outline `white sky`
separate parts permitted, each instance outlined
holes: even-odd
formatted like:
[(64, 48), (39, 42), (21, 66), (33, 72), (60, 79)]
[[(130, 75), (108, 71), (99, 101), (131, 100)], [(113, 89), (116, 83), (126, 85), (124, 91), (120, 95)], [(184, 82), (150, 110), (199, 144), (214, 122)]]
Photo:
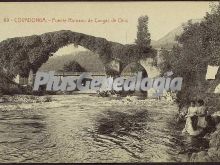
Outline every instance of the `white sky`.
[[(109, 40), (125, 44), (126, 43), (133, 43), (136, 37), (137, 27), (137, 20), (140, 15), (149, 15), (149, 28), (152, 40), (157, 40), (159, 39), (175, 28), (190, 19), (199, 19), (205, 16), (205, 13), (210, 11), (209, 6), (210, 2), (179, 2), (150, 2), (62, 2), (32, 3), (34, 2), (25, 3), (27, 2), (19, 3), (6, 3), (4, 2), (0, 3), (0, 41), (9, 38), (37, 34), (41, 34), (47, 32), (61, 30), (70, 30), (87, 34), (99, 37), (103, 37)], [(116, 18), (114, 19), (122, 18), (128, 21), (127, 23), (108, 23), (104, 24), (98, 23), (18, 23), (12, 22), (6, 23), (2, 20), (5, 18), (9, 18), (13, 20), (15, 18), (40, 18), (38, 17), (47, 19), (58, 18), (89, 19), (109, 19)], [(73, 50), (73, 47), (69, 47), (60, 52), (65, 53)]]

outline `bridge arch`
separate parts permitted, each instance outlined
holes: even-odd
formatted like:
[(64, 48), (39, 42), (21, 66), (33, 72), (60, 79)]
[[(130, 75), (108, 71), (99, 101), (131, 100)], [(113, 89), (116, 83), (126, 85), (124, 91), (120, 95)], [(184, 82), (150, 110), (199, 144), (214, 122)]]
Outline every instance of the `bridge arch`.
[[(124, 76), (125, 76), (130, 73), (132, 75), (137, 73), (138, 72), (142, 72), (142, 78), (146, 77), (153, 78), (160, 77), (160, 71), (156, 66), (155, 62), (153, 58), (145, 58), (140, 60), (139, 60), (135, 62), (132, 62), (127, 65), (126, 65), (122, 68), (121, 75)], [(155, 97), (155, 92), (157, 92), (153, 89), (150, 89), (146, 92), (141, 92), (142, 95), (149, 97)], [(139, 95), (138, 92), (134, 92), (135, 94)]]
[(129, 45), (125, 45), (115, 42), (108, 41), (104, 38), (96, 37), (89, 35), (68, 30), (63, 30), (59, 31), (51, 32), (39, 35), (35, 35), (23, 37), (18, 37), (7, 39), (1, 42), (0, 43), (0, 62), (2, 63), (2, 67), (6, 68), (7, 72), (15, 76), (17, 75), (21, 75), (24, 77), (28, 77), (31, 70), (35, 73), (41, 67), (43, 63), (47, 62), (50, 56), (53, 56), (55, 52), (56, 52), (63, 47), (72, 44), (76, 46), (79, 45), (99, 55), (102, 62), (105, 67), (106, 72), (110, 74), (112, 69), (110, 65), (112, 61), (117, 59), (119, 61), (120, 69), (113, 74), (120, 74), (121, 70), (128, 62), (136, 61), (140, 59), (144, 56), (149, 57), (154, 54), (154, 50), (150, 48), (146, 50), (140, 50), (137, 45), (133, 44)]
[(39, 71), (46, 71), (46, 72), (54, 70), (54, 71), (65, 72), (65, 71), (63, 68), (63, 66), (70, 63), (70, 62), (74, 62), (78, 64), (84, 70), (80, 70), (80, 69), (77, 71), (73, 70), (73, 72), (89, 72), (93, 73), (104, 74), (106, 73), (105, 68), (98, 54), (95, 53), (91, 51), (80, 46), (79, 45), (76, 49), (72, 43), (72, 45), (64, 47), (60, 49), (55, 53), (53, 57), (49, 57), (48, 61), (43, 64), (39, 69)]
[(148, 77), (148, 74), (146, 70), (143, 65), (140, 64), (140, 62), (131, 62), (122, 69), (121, 74), (123, 76), (129, 75), (133, 75), (137, 73), (138, 72), (142, 72), (142, 77)]
[[(137, 62), (132, 62), (126, 65), (124, 63), (121, 69), (121, 74), (123, 75), (125, 71), (128, 72), (132, 70), (133, 68), (133, 73), (135, 70), (137, 74), (138, 71), (144, 71), (147, 76), (148, 77), (152, 78), (159, 77), (160, 75), (160, 71), (157, 66), (156, 68), (155, 62), (153, 58), (145, 58), (143, 59), (135, 61)], [(136, 71), (135, 69), (136, 67)]]

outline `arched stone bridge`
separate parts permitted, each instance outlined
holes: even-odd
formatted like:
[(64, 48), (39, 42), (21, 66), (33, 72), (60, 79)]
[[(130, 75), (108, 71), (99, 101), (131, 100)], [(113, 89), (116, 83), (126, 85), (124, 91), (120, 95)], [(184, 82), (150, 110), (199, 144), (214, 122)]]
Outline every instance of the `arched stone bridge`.
[(154, 77), (157, 75), (151, 75), (151, 72), (154, 72), (154, 74), (158, 74), (158, 69), (154, 65), (156, 54), (156, 50), (150, 48), (143, 51), (140, 50), (136, 44), (130, 45), (125, 45), (118, 43), (109, 41), (104, 38), (96, 37), (88, 35), (81, 33), (74, 32), (66, 30), (51, 32), (40, 35), (36, 35), (24, 37), (20, 37), (12, 38), (0, 42), (0, 61), (2, 64), (3, 68), (14, 75), (20, 75), (27, 78), (31, 70), (35, 73), (41, 66), (44, 63), (59, 49), (70, 44), (79, 45), (93, 52), (98, 54), (105, 67), (106, 74), (111, 75), (120, 75), (124, 68), (129, 64), (133, 62), (139, 63), (145, 68), (147, 72), (149, 77)]

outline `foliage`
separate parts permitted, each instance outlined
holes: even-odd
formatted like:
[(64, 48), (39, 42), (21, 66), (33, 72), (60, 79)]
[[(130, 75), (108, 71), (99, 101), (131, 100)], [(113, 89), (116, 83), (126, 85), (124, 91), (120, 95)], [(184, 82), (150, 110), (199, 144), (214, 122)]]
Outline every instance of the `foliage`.
[[(207, 13), (203, 20), (199, 23), (193, 24), (190, 20), (187, 25), (183, 27), (184, 29), (183, 33), (178, 37), (177, 36), (178, 45), (174, 47), (164, 60), (164, 63), (160, 65), (161, 69), (165, 72), (168, 70), (172, 70), (174, 72), (175, 76), (179, 76), (183, 77), (183, 84), (181, 92), (178, 93), (178, 99), (179, 103), (184, 102), (193, 98), (198, 97), (199, 94), (209, 91), (210, 87), (214, 89), (216, 85), (220, 83), (220, 69), (218, 72), (215, 80), (210, 82), (206, 81), (205, 77), (208, 65), (220, 65), (220, 11), (220, 6), (218, 5), (215, 10), (212, 10), (212, 13)], [(166, 54), (164, 51), (162, 54)]]
[(31, 68), (35, 73), (41, 65), (47, 61), (49, 57), (53, 55), (57, 50), (72, 43), (77, 44), (75, 45), (80, 45), (88, 49), (97, 53), (104, 58), (109, 58), (111, 55), (111, 47), (115, 43), (110, 42), (105, 39), (91, 36), (80, 33), (73, 32), (71, 31), (63, 30), (61, 31), (51, 32), (40, 35), (36, 35), (24, 37), (20, 37), (8, 39), (0, 42), (0, 63), (7, 71), (11, 73), (15, 76), (18, 74), (27, 77)]
[(144, 16), (142, 16), (138, 18), (138, 23), (137, 30), (138, 28), (137, 35), (137, 40), (136, 38), (135, 42), (138, 46), (139, 47), (143, 49), (146, 49), (152, 47), (150, 46), (151, 42), (150, 35), (148, 28), (148, 16), (146, 15)]
[(68, 62), (70, 63), (64, 64), (63, 69), (64, 71), (69, 72), (86, 72), (86, 70), (79, 64), (75, 61), (74, 60), (72, 61)]
[(136, 45), (125, 45), (105, 40), (107, 39), (92, 36), (80, 33), (78, 33), (66, 30), (62, 30), (53, 32), (45, 33), (41, 35), (36, 35), (24, 37), (20, 37), (12, 38), (0, 42), (0, 64), (14, 77), (19, 74), (24, 77), (27, 77), (31, 69), (35, 73), (41, 66), (44, 63), (59, 49), (70, 44), (79, 45), (99, 55), (102, 62), (105, 65), (113, 59), (118, 59), (122, 62), (126, 62), (127, 59), (136, 60), (144, 55), (146, 57), (152, 55), (152, 49), (150, 48), (144, 50), (140, 50)]
[[(138, 19), (139, 21), (137, 39), (136, 41), (137, 45), (134, 44), (130, 45), (124, 45), (114, 42), (108, 41), (104, 38), (96, 37), (80, 33), (73, 32), (68, 30), (64, 30), (46, 33), (40, 35), (36, 35), (21, 37), (10, 38), (0, 42), (0, 63), (1, 67), (5, 69), (7, 73), (7, 75), (11, 80), (17, 75), (24, 77), (28, 77), (30, 70), (32, 70), (34, 74), (41, 66), (44, 63), (59, 49), (70, 44), (79, 45), (99, 55), (100, 59), (105, 66), (113, 59), (119, 60), (122, 64), (126, 65), (130, 63), (138, 60), (144, 57), (155, 57), (156, 51), (150, 47), (150, 35), (148, 32), (148, 16), (143, 16)], [(67, 70), (77, 69), (80, 67), (72, 68), (72, 69), (67, 67)]]
[(39, 70), (44, 71), (58, 71), (63, 69), (64, 64), (74, 60), (75, 61), (78, 63), (89, 72), (103, 72), (104, 74), (105, 70), (104, 66), (102, 63), (98, 55), (90, 51), (77, 51), (77, 52), (65, 55), (59, 56), (55, 56), (52, 58), (51, 58), (39, 68)]
[(0, 94), (5, 94), (7, 92), (12, 93), (8, 91), (12, 86), (14, 88), (11, 90), (15, 90), (14, 89), (18, 88), (18, 85), (14, 82), (12, 80), (12, 76), (3, 70), (3, 68), (1, 68), (0, 71), (0, 78), (1, 76), (0, 81)]

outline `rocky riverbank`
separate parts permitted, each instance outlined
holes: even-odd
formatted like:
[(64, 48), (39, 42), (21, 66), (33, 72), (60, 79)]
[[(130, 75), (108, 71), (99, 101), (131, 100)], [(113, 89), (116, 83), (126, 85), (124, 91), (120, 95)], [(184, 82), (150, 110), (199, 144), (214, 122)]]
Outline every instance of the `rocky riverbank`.
[(199, 98), (201, 98), (205, 101), (205, 105), (208, 111), (208, 114), (211, 115), (210, 119), (209, 119), (212, 124), (212, 126), (207, 129), (204, 134), (206, 135), (199, 137), (195, 137), (194, 140), (202, 143), (202, 140), (207, 141), (207, 146), (196, 151), (188, 152), (184, 153), (186, 154), (181, 155), (182, 159), (182, 161), (193, 162), (220, 162), (220, 110), (220, 98), (219, 94), (206, 94), (202, 97)]
[[(193, 145), (187, 137), (181, 134), (184, 125), (178, 124), (174, 119), (178, 112), (178, 107), (174, 102), (170, 102), (165, 99), (158, 100), (154, 99), (144, 99), (138, 96), (116, 97), (98, 97), (95, 95), (61, 95), (45, 96), (17, 95), (13, 96), (3, 96), (6, 102), (0, 104), (0, 112), (1, 124), (0, 131), (4, 132), (4, 139), (0, 139), (0, 146), (7, 147), (6, 145), (10, 145), (7, 150), (0, 151), (0, 159), (4, 162), (13, 161), (20, 162), (13, 154), (20, 158), (19, 152), (13, 153), (11, 148), (19, 146), (19, 149), (26, 154), (26, 145), (31, 145), (36, 143), (35, 149), (29, 147), (28, 151), (29, 155), (24, 162), (46, 162), (48, 157), (50, 157), (50, 162), (58, 162), (62, 160), (68, 162), (76, 161), (87, 162), (95, 161), (98, 162), (132, 162), (163, 161), (175, 162), (180, 161), (184, 162), (189, 161), (194, 162), (203, 161), (219, 161), (220, 132), (220, 125), (216, 125), (216, 131), (203, 138), (204, 142), (200, 139), (194, 138)], [(45, 146), (53, 144), (48, 144), (47, 138), (59, 147), (49, 148), (54, 156), (47, 155)], [(23, 138), (18, 142), (7, 142), (9, 133), (11, 138)], [(82, 153), (81, 155), (75, 155), (75, 151)], [(47, 127), (42, 127), (42, 123), (46, 123)], [(60, 147), (64, 155), (59, 153)], [(47, 144), (41, 144), (42, 139)], [(5, 128), (9, 125), (11, 130)], [(43, 133), (38, 133), (41, 128)], [(115, 153), (121, 153), (120, 157)], [(180, 151), (185, 147), (183, 153)], [(35, 153), (36, 159), (32, 157)], [(26, 135), (30, 139), (27, 141)], [(41, 158), (45, 154), (45, 159)], [(97, 153), (93, 153), (94, 149)]]
[(2, 95), (4, 96), (0, 97), (0, 103), (34, 103), (47, 102), (51, 102), (52, 100), (50, 96), (41, 96), (25, 95), (11, 95), (13, 96), (7, 95)]
[(216, 127), (216, 131), (210, 135), (209, 148), (206, 150), (195, 153), (192, 154), (188, 161), (193, 162), (220, 162), (220, 125), (219, 123)]
[(181, 131), (173, 128), (175, 124), (170, 124), (178, 110), (176, 104), (169, 104), (164, 100), (146, 99), (142, 100), (137, 97), (114, 98), (106, 97), (98, 97), (95, 95), (81, 94), (83, 95), (52, 95), (52, 102), (36, 103), (6, 103), (0, 104), (0, 162), (25, 162), (29, 163), (36, 162), (64, 162), (68, 163), (73, 162), (79, 162), (86, 163), (90, 162), (109, 163), (116, 162), (120, 163), (124, 162), (176, 162), (176, 156), (179, 150), (177, 143), (179, 142), (178, 136)]

